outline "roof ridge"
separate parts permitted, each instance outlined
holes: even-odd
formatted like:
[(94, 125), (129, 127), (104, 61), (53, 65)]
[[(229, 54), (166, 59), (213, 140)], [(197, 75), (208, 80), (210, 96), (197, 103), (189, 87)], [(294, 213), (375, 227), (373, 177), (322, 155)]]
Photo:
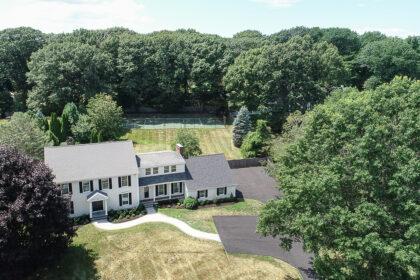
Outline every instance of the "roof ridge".
[(167, 152), (172, 152), (177, 153), (176, 151), (170, 150), (163, 150), (161, 151), (150, 152), (140, 153), (136, 153), (136, 155), (152, 154)]
[(129, 142), (133, 143), (132, 140), (130, 140), (126, 139), (128, 140), (114, 141), (106, 141), (98, 143), (86, 143), (70, 145), (58, 146), (48, 146), (44, 147), (44, 149), (59, 148), (76, 147), (81, 146), (85, 146), (92, 145), (90, 146), (97, 145), (108, 144), (112, 143), (116, 143)]
[(202, 157), (210, 156), (223, 155), (226, 157), (224, 153), (218, 153), (214, 154), (209, 154), (196, 156), (188, 157), (187, 159)]

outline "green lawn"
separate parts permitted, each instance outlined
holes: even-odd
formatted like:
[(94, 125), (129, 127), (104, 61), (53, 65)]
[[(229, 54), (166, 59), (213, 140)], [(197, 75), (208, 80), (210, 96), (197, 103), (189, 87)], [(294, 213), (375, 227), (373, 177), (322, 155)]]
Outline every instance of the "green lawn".
[[(240, 149), (233, 146), (231, 142), (231, 130), (232, 126), (229, 125), (224, 128), (208, 128), (192, 129), (199, 138), (201, 148), (204, 154), (224, 153), (227, 159), (237, 159), (241, 158)], [(171, 144), (174, 140), (176, 135), (176, 129), (132, 129), (120, 139), (128, 139), (133, 141), (136, 153), (150, 152), (165, 150), (172, 150)]]
[(263, 203), (256, 200), (249, 199), (245, 199), (245, 200), (232, 205), (198, 209), (196, 210), (177, 209), (173, 208), (159, 209), (157, 210), (161, 213), (181, 220), (187, 223), (192, 227), (202, 231), (213, 233), (217, 233), (215, 225), (212, 218), (214, 216), (241, 215), (252, 215), (257, 216), (259, 212), (263, 205)]
[(150, 223), (119, 231), (103, 231), (96, 228), (91, 224), (79, 228), (78, 235), (74, 240), (64, 258), (54, 265), (50, 265), (47, 269), (41, 269), (33, 279), (55, 280), (92, 279), (188, 279), (282, 279), (286, 280), (301, 279), (296, 269), (286, 263), (274, 258), (236, 254), (232, 255), (226, 253), (222, 244), (218, 242), (201, 240), (190, 237), (171, 225), (156, 223)]

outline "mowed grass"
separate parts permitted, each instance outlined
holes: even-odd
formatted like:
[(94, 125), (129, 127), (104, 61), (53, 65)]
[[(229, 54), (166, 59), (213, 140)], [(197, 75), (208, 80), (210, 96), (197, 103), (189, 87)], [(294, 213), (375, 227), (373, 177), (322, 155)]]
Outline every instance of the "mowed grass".
[(107, 279), (111, 280), (128, 279), (241, 279), (300, 279), (300, 276), (295, 268), (275, 258), (245, 255), (230, 255), (226, 253), (221, 243), (196, 239), (188, 236), (171, 225), (156, 223), (150, 223), (119, 231), (104, 231), (96, 229), (92, 224), (81, 227), (68, 252), (57, 266), (50, 267), (48, 271), (42, 271), (38, 278), (47, 280), (64, 279)]
[(177, 209), (174, 208), (158, 209), (159, 212), (166, 215), (179, 219), (187, 223), (192, 227), (202, 231), (213, 233), (217, 233), (217, 230), (212, 218), (214, 216), (242, 215), (248, 215), (257, 216), (264, 204), (259, 201), (250, 199), (246, 199), (243, 201), (239, 202), (232, 205), (198, 209), (197, 210)]
[[(209, 154), (224, 153), (227, 159), (238, 159), (242, 158), (239, 148), (234, 147), (231, 140), (232, 136), (231, 132), (232, 126), (229, 125), (224, 128), (209, 128), (191, 129), (199, 138), (201, 148), (204, 154)], [(166, 150), (172, 150), (171, 143), (175, 140), (177, 129), (132, 129), (120, 139), (127, 139), (133, 141), (135, 150), (138, 153), (150, 152)]]

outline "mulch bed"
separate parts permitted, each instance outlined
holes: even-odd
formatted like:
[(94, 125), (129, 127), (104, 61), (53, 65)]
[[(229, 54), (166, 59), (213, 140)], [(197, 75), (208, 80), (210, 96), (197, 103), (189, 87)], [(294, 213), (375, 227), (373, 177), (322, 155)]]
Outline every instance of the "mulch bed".
[(133, 217), (127, 218), (125, 218), (115, 221), (116, 222), (109, 220), (109, 222), (114, 223), (121, 223), (133, 220), (141, 217), (145, 215), (140, 214), (142, 215), (137, 215)]
[[(225, 203), (221, 203), (213, 204), (215, 203), (204, 205), (205, 206), (198, 205), (197, 209), (208, 208), (216, 207), (221, 206), (225, 206), (232, 205), (238, 202), (223, 202)], [(159, 208), (162, 209), (168, 208), (183, 209), (188, 209), (183, 206), (178, 206), (175, 204), (170, 204), (166, 205), (160, 205)]]

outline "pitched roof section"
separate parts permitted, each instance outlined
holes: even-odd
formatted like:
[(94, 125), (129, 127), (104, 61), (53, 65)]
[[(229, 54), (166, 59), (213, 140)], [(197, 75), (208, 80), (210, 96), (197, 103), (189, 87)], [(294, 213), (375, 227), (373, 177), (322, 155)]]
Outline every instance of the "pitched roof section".
[(112, 177), (124, 175), (137, 174), (138, 170), (135, 154), (132, 141), (118, 141), (114, 142), (107, 142), (92, 144), (86, 144), (51, 147), (44, 147), (44, 161), (52, 170), (56, 177), (55, 182), (60, 183), (82, 180), (87, 180)]
[(190, 190), (197, 190), (210, 188), (215, 187), (220, 187), (237, 185), (236, 181), (233, 176), (227, 161), (224, 154), (215, 154), (211, 155), (208, 155), (186, 158), (186, 174), (189, 178), (185, 181), (186, 187)]
[(87, 200), (90, 201), (93, 197), (98, 196), (100, 196), (104, 198), (104, 199), (108, 199), (108, 197), (107, 193), (103, 192), (99, 190), (96, 190), (92, 192), (87, 196)]
[(183, 173), (177, 173), (161, 175), (156, 176), (144, 177), (139, 178), (139, 186), (145, 186), (159, 184), (171, 182), (184, 181), (191, 178), (187, 177), (187, 173), (181, 172)]
[(140, 168), (144, 168), (155, 167), (159, 166), (170, 165), (185, 164), (185, 160), (184, 159), (178, 152), (174, 151), (162, 151), (158, 152), (154, 152), (137, 154), (139, 165)]

